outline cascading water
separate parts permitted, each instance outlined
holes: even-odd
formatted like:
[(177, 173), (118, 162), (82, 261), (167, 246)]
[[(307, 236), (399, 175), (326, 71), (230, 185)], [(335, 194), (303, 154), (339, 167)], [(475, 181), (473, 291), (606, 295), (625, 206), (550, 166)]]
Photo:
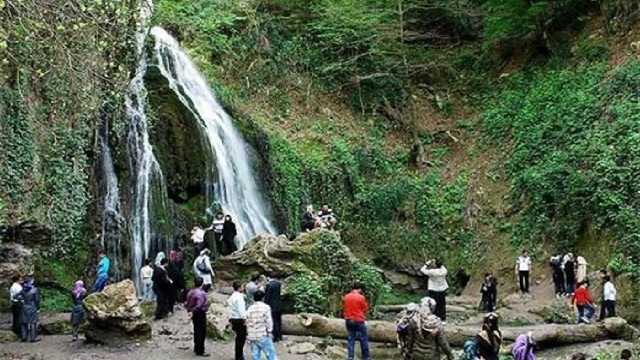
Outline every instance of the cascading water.
[(102, 189), (104, 194), (102, 220), (101, 246), (112, 261), (112, 271), (116, 279), (121, 279), (122, 277), (120, 261), (122, 257), (121, 250), (121, 231), (124, 220), (120, 213), (120, 203), (118, 181), (115, 171), (108, 139), (109, 124), (106, 117), (98, 134), (98, 138), (100, 149)]
[(209, 200), (219, 202), (224, 212), (232, 215), (238, 229), (237, 245), (241, 248), (256, 233), (277, 233), (270, 219), (270, 210), (260, 193), (252, 172), (248, 146), (234, 126), (230, 117), (219, 104), (206, 81), (184, 51), (180, 47), (176, 40), (162, 28), (154, 27), (150, 31), (155, 40), (155, 55), (161, 74), (168, 80), (170, 88), (175, 92), (181, 102), (194, 116), (198, 121), (199, 128), (215, 159), (215, 164), (209, 164), (208, 174), (213, 191)]
[(130, 216), (132, 276), (137, 288), (140, 289), (139, 271), (143, 264), (143, 259), (148, 258), (152, 251), (168, 250), (168, 238), (160, 235), (152, 219), (166, 215), (167, 194), (165, 181), (159, 164), (154, 154), (149, 138), (148, 122), (145, 109), (147, 92), (143, 81), (147, 70), (147, 59), (144, 53), (144, 46), (148, 31), (147, 23), (152, 11), (153, 5), (150, 0), (141, 0), (139, 30), (136, 35), (137, 54), (138, 60), (135, 74), (130, 83), (125, 100), (126, 111), (129, 118), (128, 146), (130, 165), (132, 176), (132, 206)]

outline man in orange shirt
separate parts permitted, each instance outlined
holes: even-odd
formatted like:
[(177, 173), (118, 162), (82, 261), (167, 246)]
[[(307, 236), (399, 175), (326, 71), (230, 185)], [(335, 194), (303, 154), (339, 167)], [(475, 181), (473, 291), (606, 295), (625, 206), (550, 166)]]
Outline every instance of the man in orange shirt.
[(343, 313), (345, 320), (348, 333), (348, 359), (353, 360), (355, 352), (355, 341), (358, 340), (360, 344), (363, 360), (370, 360), (369, 352), (368, 339), (366, 324), (366, 315), (369, 306), (366, 299), (363, 294), (361, 284), (354, 283), (351, 291), (343, 297)]
[(590, 323), (595, 311), (593, 304), (593, 300), (591, 295), (588, 289), (588, 281), (583, 281), (578, 284), (578, 288), (575, 292), (572, 301), (575, 304), (578, 311), (578, 323)]

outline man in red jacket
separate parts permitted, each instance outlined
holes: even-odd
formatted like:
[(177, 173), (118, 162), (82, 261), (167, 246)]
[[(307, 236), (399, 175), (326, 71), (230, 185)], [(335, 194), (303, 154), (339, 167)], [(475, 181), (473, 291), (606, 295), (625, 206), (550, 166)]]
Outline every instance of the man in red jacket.
[(366, 315), (369, 306), (366, 299), (363, 294), (361, 284), (354, 283), (351, 291), (343, 297), (343, 313), (345, 320), (348, 333), (348, 359), (353, 360), (355, 352), (355, 341), (358, 340), (360, 344), (363, 360), (370, 360), (369, 352), (368, 339), (366, 324)]
[(583, 281), (578, 284), (578, 288), (575, 292), (572, 301), (575, 304), (578, 311), (578, 323), (590, 323), (593, 317), (595, 310), (592, 297), (588, 289), (588, 281)]

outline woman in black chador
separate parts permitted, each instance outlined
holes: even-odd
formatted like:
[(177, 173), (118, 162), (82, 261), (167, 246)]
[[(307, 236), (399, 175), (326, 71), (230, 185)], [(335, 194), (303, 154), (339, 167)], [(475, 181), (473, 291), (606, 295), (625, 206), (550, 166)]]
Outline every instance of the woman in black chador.
[(234, 239), (237, 234), (236, 226), (232, 219), (230, 215), (226, 215), (225, 218), (222, 235), (223, 244), (222, 255), (228, 255), (232, 253), (237, 250)]

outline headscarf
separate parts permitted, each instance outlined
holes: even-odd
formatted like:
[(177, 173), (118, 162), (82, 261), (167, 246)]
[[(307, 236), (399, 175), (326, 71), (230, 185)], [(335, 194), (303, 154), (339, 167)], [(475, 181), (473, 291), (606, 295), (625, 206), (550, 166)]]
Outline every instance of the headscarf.
[(87, 291), (82, 280), (77, 280), (74, 284), (72, 291), (73, 296), (77, 299), (85, 295)]
[(205, 249), (201, 250), (200, 255), (201, 256), (205, 255), (209, 255), (210, 253), (210, 249), (209, 251), (206, 247)]
[(26, 278), (22, 286), (23, 286), (23, 291), (26, 293), (30, 291), (34, 286), (34, 279), (30, 277), (28, 278)]
[(534, 353), (535, 347), (535, 343), (531, 340), (529, 336), (523, 334), (518, 336), (512, 348), (512, 353), (515, 360), (536, 360), (536, 357)]
[(166, 256), (164, 252), (161, 251), (157, 253), (154, 263), (156, 266), (160, 266), (161, 264), (162, 259), (166, 258)]

